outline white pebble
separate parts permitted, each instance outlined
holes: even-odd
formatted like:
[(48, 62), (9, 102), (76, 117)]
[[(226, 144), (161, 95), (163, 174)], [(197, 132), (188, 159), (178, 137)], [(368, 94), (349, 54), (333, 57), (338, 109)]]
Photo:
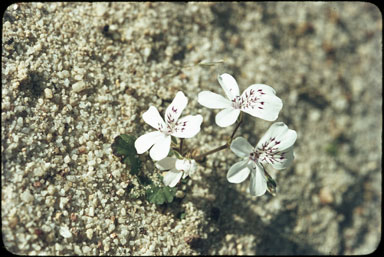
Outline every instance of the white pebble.
[(114, 228), (115, 230), (115, 226), (112, 222), (109, 226), (108, 231), (109, 233), (113, 232)]
[(67, 79), (69, 78), (66, 78), (63, 83), (66, 87), (68, 87), (70, 83), (71, 82)]
[(21, 200), (25, 202), (32, 202), (34, 199), (33, 195), (31, 195), (29, 190), (28, 189), (22, 193), (21, 196)]
[(82, 250), (85, 255), (87, 255), (87, 252), (88, 254), (91, 250), (91, 248), (86, 245), (82, 247)]
[(91, 229), (87, 229), (86, 231), (86, 235), (89, 240), (91, 240), (93, 236), (93, 230)]
[(65, 78), (68, 78), (69, 76), (69, 72), (67, 70), (63, 70), (62, 72), (62, 76)]
[(60, 201), (59, 205), (60, 209), (64, 209), (64, 206), (68, 203), (69, 199), (65, 197), (61, 197), (60, 200)]
[(23, 119), (24, 118), (20, 117), (17, 119), (17, 123), (19, 127), (22, 127), (23, 125)]
[(53, 229), (51, 227), (45, 224), (43, 225), (42, 226), (42, 231), (46, 232), (47, 233), (51, 231)]
[(68, 164), (69, 162), (70, 164), (71, 159), (68, 155), (64, 158), (64, 162)]
[(56, 190), (55, 186), (51, 185), (49, 185), (47, 189), (48, 193), (48, 194), (53, 195), (54, 194)]
[(53, 98), (53, 94), (51, 89), (47, 88), (45, 88), (44, 93), (45, 93), (45, 97), (48, 99), (49, 99)]
[(151, 48), (150, 47), (146, 47), (145, 49), (144, 47), (143, 54), (145, 57), (149, 57), (149, 56), (151, 53)]
[(59, 252), (63, 250), (63, 246), (57, 243), (55, 245), (55, 250)]
[(69, 227), (64, 226), (59, 228), (61, 229), (59, 230), (60, 234), (61, 235), (65, 238), (71, 238), (72, 236), (72, 235), (69, 229), (67, 228)]
[(108, 8), (104, 5), (106, 4), (100, 3), (98, 3), (95, 8), (96, 10), (96, 15), (99, 16), (103, 16), (107, 9)]
[(52, 138), (53, 137), (51, 133), (48, 133), (46, 137), (47, 142), (51, 142)]
[(125, 190), (121, 188), (116, 192), (117, 195), (122, 196), (125, 192)]
[(91, 166), (95, 166), (96, 162), (93, 158), (92, 160), (88, 161), (88, 165)]
[(77, 75), (75, 75), (74, 78), (75, 80), (80, 81), (83, 79), (83, 75), (81, 74), (82, 75), (79, 74)]
[(85, 89), (86, 87), (86, 85), (84, 81), (79, 81), (72, 85), (72, 90), (75, 92), (79, 92)]
[(91, 206), (89, 209), (89, 216), (93, 217), (94, 215), (94, 207)]
[(112, 173), (112, 174), (114, 178), (118, 178), (122, 175), (121, 174), (120, 170), (114, 170)]
[(79, 245), (75, 244), (74, 247), (74, 253), (78, 255), (82, 255), (83, 254), (81, 250)]

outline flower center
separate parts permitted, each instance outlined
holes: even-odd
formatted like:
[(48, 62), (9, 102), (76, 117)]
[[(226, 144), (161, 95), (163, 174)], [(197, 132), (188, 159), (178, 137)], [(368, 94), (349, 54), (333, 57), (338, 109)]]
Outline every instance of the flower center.
[(278, 146), (281, 142), (282, 141), (278, 141), (273, 137), (268, 140), (262, 144), (261, 148), (258, 148), (254, 151), (258, 153), (258, 157), (259, 161), (264, 162), (270, 163), (272, 164), (276, 162), (282, 162), (287, 158), (286, 156), (286, 152), (279, 151)]
[(241, 98), (240, 96), (236, 96), (236, 97), (232, 99), (232, 107), (235, 109), (240, 109), (241, 107)]
[(256, 149), (255, 151), (250, 153), (249, 158), (251, 160), (255, 162), (257, 162), (261, 153)]
[(248, 92), (247, 90), (242, 96), (237, 96), (231, 100), (233, 109), (253, 109), (257, 108), (260, 109), (264, 109), (264, 101), (262, 101), (262, 96), (266, 94), (261, 88), (257, 90), (252, 89)]

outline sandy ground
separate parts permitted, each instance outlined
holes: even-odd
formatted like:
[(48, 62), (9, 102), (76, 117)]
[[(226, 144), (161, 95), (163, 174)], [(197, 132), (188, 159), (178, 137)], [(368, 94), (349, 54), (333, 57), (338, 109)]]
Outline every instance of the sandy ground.
[[(381, 237), (382, 86), (382, 16), (377, 7), (368, 3), (246, 3), (22, 3), (9, 6), (3, 16), (2, 49), (1, 183), (2, 239), (7, 250), (13, 253), (31, 255), (132, 255), (265, 254), (366, 254), (375, 250)], [(238, 81), (241, 91), (254, 83), (264, 83), (273, 86), (284, 105), (278, 119), (297, 131), (298, 137), (295, 147), (295, 161), (291, 167), (274, 175), (278, 185), (278, 196), (265, 195), (256, 199), (246, 192), (249, 183), (231, 184), (226, 181), (226, 170), (239, 159), (228, 149), (210, 156), (186, 185), (180, 186), (177, 200), (166, 206), (156, 206), (143, 199), (143, 186), (112, 153), (111, 144), (120, 133), (130, 133), (138, 137), (150, 129), (140, 116), (151, 105), (157, 106), (162, 114), (179, 89), (190, 99), (184, 115), (200, 113), (204, 118), (201, 133), (186, 142), (186, 146), (204, 152), (224, 143), (234, 127), (221, 129), (214, 122), (215, 112), (197, 104), (197, 94), (204, 89), (222, 93), (215, 77), (224, 72), (232, 74)], [(271, 123), (245, 115), (245, 124), (236, 132), (255, 144)], [(154, 178), (159, 174), (147, 154), (142, 154), (144, 172)], [(202, 61), (224, 60), (223, 64), (206, 67), (196, 64)]]

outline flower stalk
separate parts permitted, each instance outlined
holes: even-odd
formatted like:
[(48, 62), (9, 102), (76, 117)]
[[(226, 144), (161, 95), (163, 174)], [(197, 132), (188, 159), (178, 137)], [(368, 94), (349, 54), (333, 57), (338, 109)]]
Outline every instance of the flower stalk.
[(214, 149), (203, 154), (199, 155), (195, 157), (194, 156), (195, 161), (199, 161), (203, 159), (205, 157), (209, 155), (217, 152), (227, 148), (229, 147), (229, 144), (227, 143), (223, 145)]
[(182, 156), (183, 154), (183, 138), (180, 138), (180, 141), (179, 152)]
[(193, 158), (197, 161), (201, 160), (205, 157), (209, 155), (225, 149), (229, 148), (230, 145), (232, 141), (234, 136), (241, 124), (243, 120), (243, 116), (242, 113), (240, 113), (239, 120), (230, 138), (227, 143), (214, 149), (207, 152), (198, 156), (197, 156)]

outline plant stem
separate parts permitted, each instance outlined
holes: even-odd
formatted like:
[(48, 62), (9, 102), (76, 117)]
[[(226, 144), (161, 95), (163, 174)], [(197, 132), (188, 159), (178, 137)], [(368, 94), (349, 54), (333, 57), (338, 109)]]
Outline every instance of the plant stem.
[(232, 134), (230, 139), (229, 144), (232, 142), (234, 136), (243, 120), (242, 117), (243, 119), (243, 114), (241, 111), (239, 121), (234, 130)]
[(242, 122), (242, 114), (244, 113), (240, 113), (239, 121), (236, 126), (230, 138), (227, 143), (212, 150), (198, 156), (197, 156), (193, 158), (197, 161), (202, 159), (206, 156), (217, 152), (227, 148), (229, 147), (232, 141), (235, 134), (239, 127)]
[(212, 150), (198, 156), (197, 156), (193, 158), (197, 161), (202, 159), (206, 156), (214, 153), (224, 149), (228, 148), (229, 144), (228, 146), (228, 143), (225, 144)]
[(180, 138), (180, 144), (179, 151), (181, 155), (183, 155), (182, 151), (183, 147), (183, 138)]

